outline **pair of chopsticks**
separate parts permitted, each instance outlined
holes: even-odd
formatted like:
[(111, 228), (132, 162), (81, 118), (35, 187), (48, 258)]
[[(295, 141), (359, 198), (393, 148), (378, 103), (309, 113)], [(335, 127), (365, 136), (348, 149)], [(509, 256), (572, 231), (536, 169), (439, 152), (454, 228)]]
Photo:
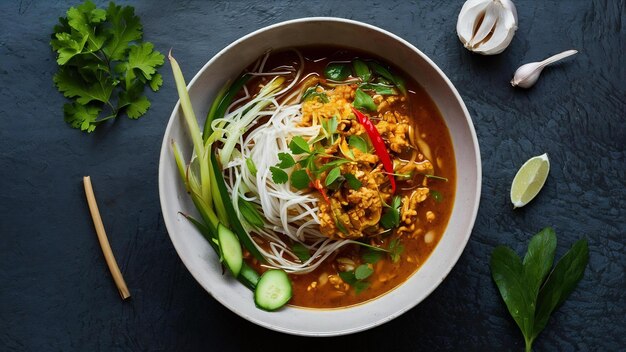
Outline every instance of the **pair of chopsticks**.
[(90, 176), (85, 176), (83, 179), (84, 187), (89, 208), (94, 224), (99, 242), (107, 264), (112, 275), (121, 297), (124, 300), (130, 297), (130, 293), (128, 288), (122, 275), (112, 251), (106, 234), (96, 201)]

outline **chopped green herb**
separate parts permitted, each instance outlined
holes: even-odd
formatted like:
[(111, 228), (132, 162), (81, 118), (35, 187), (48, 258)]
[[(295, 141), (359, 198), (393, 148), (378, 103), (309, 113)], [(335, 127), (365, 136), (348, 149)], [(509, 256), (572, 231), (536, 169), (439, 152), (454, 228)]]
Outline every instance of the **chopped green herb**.
[(366, 264), (362, 264), (357, 267), (354, 272), (356, 280), (363, 280), (367, 278), (373, 273), (373, 269), (368, 265)]
[(326, 103), (330, 102), (330, 101), (327, 95), (323, 92), (317, 92), (317, 87), (309, 87), (304, 93), (301, 99), (302, 102), (310, 100), (315, 98), (319, 98), (319, 99), (322, 103)]
[(401, 244), (400, 239), (396, 238), (396, 239), (391, 240), (388, 247), (388, 252), (392, 262), (396, 263), (400, 260), (402, 252), (404, 251), (404, 245)]
[(296, 137), (293, 137), (288, 146), (291, 151), (294, 155), (297, 155), (305, 153), (310, 153), (310, 148), (307, 142), (303, 137), (299, 136), (294, 136)]
[(350, 67), (346, 64), (342, 63), (331, 63), (326, 66), (324, 73), (326, 78), (337, 81), (342, 81), (346, 79), (350, 75), (351, 71)]
[(311, 255), (309, 249), (301, 243), (299, 242), (295, 242), (292, 246), (292, 252), (297, 256), (299, 260), (303, 263), (310, 259)]
[(358, 294), (369, 287), (369, 283), (365, 281), (357, 279), (354, 271), (349, 271), (347, 272), (340, 272), (338, 273), (341, 279), (346, 283), (355, 288), (355, 293)]
[(239, 210), (244, 219), (251, 225), (258, 228), (262, 228), (264, 226), (264, 222), (263, 218), (258, 211), (254, 205), (250, 202), (243, 199), (239, 196), (238, 202)]
[(360, 89), (358, 87), (355, 92), (355, 98), (353, 102), (353, 106), (358, 109), (364, 109), (372, 111), (376, 111), (377, 107), (372, 98), (372, 97)]
[(382, 216), (380, 222), (381, 226), (386, 229), (390, 229), (398, 226), (400, 222), (400, 216), (401, 196), (395, 196), (392, 200), (392, 204), (387, 208), (385, 212)]
[(362, 186), (362, 182), (357, 179), (354, 175), (350, 173), (347, 173), (342, 176), (346, 179), (346, 180), (350, 188), (356, 190), (360, 189)]
[(366, 84), (362, 84), (358, 87), (363, 90), (370, 90), (374, 91), (378, 94), (383, 95), (397, 95), (397, 93), (393, 88), (392, 86), (381, 84), (368, 83)]
[(326, 136), (326, 137), (329, 141), (331, 145), (334, 144), (334, 136), (337, 131), (338, 124), (338, 120), (336, 116), (334, 116), (329, 119), (326, 119), (322, 120), (321, 124)]
[(289, 178), (287, 173), (281, 169), (277, 167), (272, 166), (270, 169), (272, 175), (272, 179), (274, 183), (278, 184), (282, 184), (287, 182)]
[(491, 260), (491, 270), (493, 279), (511, 315), (520, 329), (525, 339), (526, 351), (531, 351), (533, 342), (545, 327), (551, 314), (571, 293), (582, 278), (588, 262), (589, 257), (587, 241), (583, 239), (577, 241), (567, 253), (559, 260), (554, 269), (550, 272), (554, 258), (557, 239), (554, 231), (550, 228), (545, 228), (533, 237), (530, 241), (527, 252), (523, 260), (510, 248), (503, 246), (496, 247), (492, 253)]
[(443, 177), (429, 174), (424, 174), (425, 177), (432, 179), (441, 180), (447, 182), (448, 182), (448, 178)]
[(325, 181), (325, 185), (328, 186), (332, 183), (341, 175), (341, 171), (339, 167), (334, 167), (336, 168), (331, 169), (327, 175)]
[(365, 139), (360, 136), (356, 135), (351, 135), (350, 137), (349, 135), (348, 143), (351, 148), (353, 148), (357, 149), (363, 153), (367, 153), (368, 151), (368, 144)]
[(432, 198), (436, 201), (434, 202), (441, 203), (443, 200), (443, 195), (439, 191), (431, 189), (429, 193)]
[(287, 153), (280, 153), (279, 152), (278, 157), (280, 161), (276, 166), (282, 169), (286, 169), (291, 167), (295, 165), (296, 163), (294, 159), (291, 154)]
[(253, 176), (256, 176), (257, 174), (257, 169), (255, 164), (253, 160), (249, 157), (247, 158), (246, 159), (246, 165), (248, 169)]
[(366, 248), (361, 257), (365, 263), (373, 264), (379, 261), (383, 256), (385, 252), (382, 250), (375, 250), (370, 248)]
[(373, 71), (387, 80), (392, 82), (402, 93), (404, 95), (406, 95), (406, 90), (404, 82), (401, 78), (397, 76), (392, 74), (389, 70), (377, 63), (372, 61), (369, 64)]
[(49, 44), (57, 54), (58, 72), (54, 75), (53, 80), (59, 91), (74, 102), (64, 105), (64, 120), (73, 127), (90, 133), (104, 121), (115, 118), (124, 112), (130, 119), (136, 119), (145, 114), (151, 104), (143, 93), (146, 84), (154, 91), (158, 90), (163, 82), (162, 76), (155, 70), (164, 63), (164, 56), (154, 49), (154, 44), (142, 41), (142, 28), (140, 20), (134, 13), (134, 8), (130, 6), (120, 7), (111, 2), (107, 9), (99, 9), (89, 0), (68, 10), (66, 15), (54, 29), (53, 38)]
[(315, 174), (319, 174), (332, 168), (351, 162), (350, 160), (341, 158), (341, 159), (334, 160), (330, 162), (326, 163), (317, 170), (315, 170)]
[(292, 171), (291, 178), (291, 184), (294, 188), (299, 189), (304, 189), (309, 188), (309, 187), (311, 180), (308, 174), (305, 169), (300, 169), (293, 172)]
[(368, 82), (371, 78), (371, 72), (369, 68), (366, 63), (361, 60), (356, 59), (352, 63), (355, 75), (360, 78), (363, 82)]

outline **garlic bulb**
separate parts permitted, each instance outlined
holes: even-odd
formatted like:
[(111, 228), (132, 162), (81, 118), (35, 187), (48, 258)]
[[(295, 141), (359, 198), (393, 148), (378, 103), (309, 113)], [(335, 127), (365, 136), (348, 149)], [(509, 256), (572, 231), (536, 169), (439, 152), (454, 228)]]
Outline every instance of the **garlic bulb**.
[(513, 79), (511, 81), (511, 86), (518, 86), (524, 88), (529, 88), (535, 84), (544, 68), (550, 64), (575, 54), (579, 51), (576, 50), (568, 50), (550, 57), (540, 62), (532, 62), (521, 66), (515, 71)]
[(517, 29), (517, 12), (514, 4), (509, 0), (468, 0), (464, 4), (459, 14), (457, 25), (457, 33), (460, 40), (468, 50), (485, 55), (491, 55), (501, 53), (510, 43)]

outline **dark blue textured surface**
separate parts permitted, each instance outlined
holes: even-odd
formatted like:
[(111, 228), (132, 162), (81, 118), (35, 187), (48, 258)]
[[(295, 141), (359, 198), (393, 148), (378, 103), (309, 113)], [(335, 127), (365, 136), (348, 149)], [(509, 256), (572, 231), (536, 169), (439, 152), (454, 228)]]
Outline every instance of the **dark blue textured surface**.
[[(188, 79), (214, 54), (235, 39), (258, 28), (284, 20), (309, 16), (338, 16), (364, 21), (400, 35), (432, 58), (456, 85), (474, 119), (483, 158), (483, 192), (476, 225), (466, 250), (451, 274), (426, 301), (392, 322), (366, 332), (340, 338), (314, 339), (283, 335), (260, 328), (236, 316), (211, 298), (191, 277), (173, 249), (161, 217), (157, 184), (158, 153), (165, 125), (177, 98), (169, 68), (161, 69), (166, 83), (158, 94), (148, 93), (153, 105), (146, 116), (136, 121), (122, 119), (88, 136), (65, 125), (62, 116), (63, 97), (54, 89), (51, 78), (57, 67), (48, 45), (50, 30), (71, 2), (2, 1), (0, 7), (0, 224), (0, 350), (40, 351), (55, 350), (105, 351), (278, 350), (392, 350), (523, 350), (523, 340), (491, 281), (488, 264), (491, 251), (497, 244), (507, 244), (522, 254), (530, 236), (544, 226), (553, 225), (558, 235), (557, 257), (583, 235), (589, 239), (590, 263), (581, 284), (553, 317), (535, 344), (536, 350), (584, 350), (614, 351), (626, 349), (625, 239), (626, 235), (626, 66), (625, 1), (516, 1), (520, 27), (509, 49), (493, 58), (474, 55), (462, 48), (454, 31), (462, 1), (376, 2), (364, 1), (249, 1), (247, 2), (141, 1), (133, 3), (144, 24), (145, 38), (163, 52), (173, 47)], [(121, 302), (103, 260), (84, 199), (81, 176), (91, 174), (108, 235), (134, 298)], [(542, 193), (527, 207), (513, 211), (508, 199), (510, 183), (518, 167), (529, 157), (548, 152), (553, 167)], [(580, 54), (546, 70), (533, 90), (512, 89), (508, 83), (517, 66), (571, 48), (579, 49)]]

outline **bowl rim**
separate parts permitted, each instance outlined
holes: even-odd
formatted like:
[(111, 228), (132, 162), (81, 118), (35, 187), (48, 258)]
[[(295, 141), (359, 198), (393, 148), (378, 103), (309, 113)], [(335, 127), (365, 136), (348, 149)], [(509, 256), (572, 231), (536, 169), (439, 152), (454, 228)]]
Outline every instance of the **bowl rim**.
[[(456, 88), (445, 74), (430, 58), (408, 41), (382, 28), (359, 21), (337, 17), (325, 17), (306, 17), (293, 19), (280, 22), (257, 29), (237, 39), (222, 49), (203, 65), (189, 82), (186, 89), (190, 89), (201, 76), (207, 68), (233, 47), (261, 33), (281, 27), (306, 22), (332, 22), (360, 27), (378, 32), (400, 43), (408, 48), (431, 66), (441, 78), (454, 97), (460, 108), (467, 123), (472, 143), (475, 148), (476, 172), (476, 193), (468, 228), (463, 231), (464, 237), (461, 243), (451, 255), (453, 259), (449, 261), (437, 283), (426, 289), (421, 298), (387, 315), (364, 324), (342, 330), (325, 333), (310, 332), (277, 326), (232, 308), (223, 298), (213, 294), (202, 282), (197, 271), (192, 269), (191, 261), (181, 254), (180, 244), (172, 237), (171, 232), (175, 220), (167, 210), (170, 208), (163, 190), (165, 186), (165, 166), (163, 160), (165, 154), (169, 153), (169, 141), (164, 138), (170, 134), (175, 118), (179, 114), (180, 106), (180, 100), (178, 100), (168, 120), (159, 155), (158, 178), (159, 196), (163, 219), (171, 241), (179, 257), (187, 269), (204, 290), (226, 308), (243, 318), (255, 324), (275, 331), (294, 335), (307, 336), (337, 336), (350, 334), (370, 329), (383, 324), (396, 318), (419, 304), (433, 292), (449, 274), (460, 258), (467, 245), (475, 223), (480, 203), (482, 180), (482, 164), (480, 154), (480, 149), (474, 125), (469, 112), (464, 102)], [(313, 309), (303, 308), (307, 310), (316, 311)], [(398, 289), (401, 285), (390, 291)]]

